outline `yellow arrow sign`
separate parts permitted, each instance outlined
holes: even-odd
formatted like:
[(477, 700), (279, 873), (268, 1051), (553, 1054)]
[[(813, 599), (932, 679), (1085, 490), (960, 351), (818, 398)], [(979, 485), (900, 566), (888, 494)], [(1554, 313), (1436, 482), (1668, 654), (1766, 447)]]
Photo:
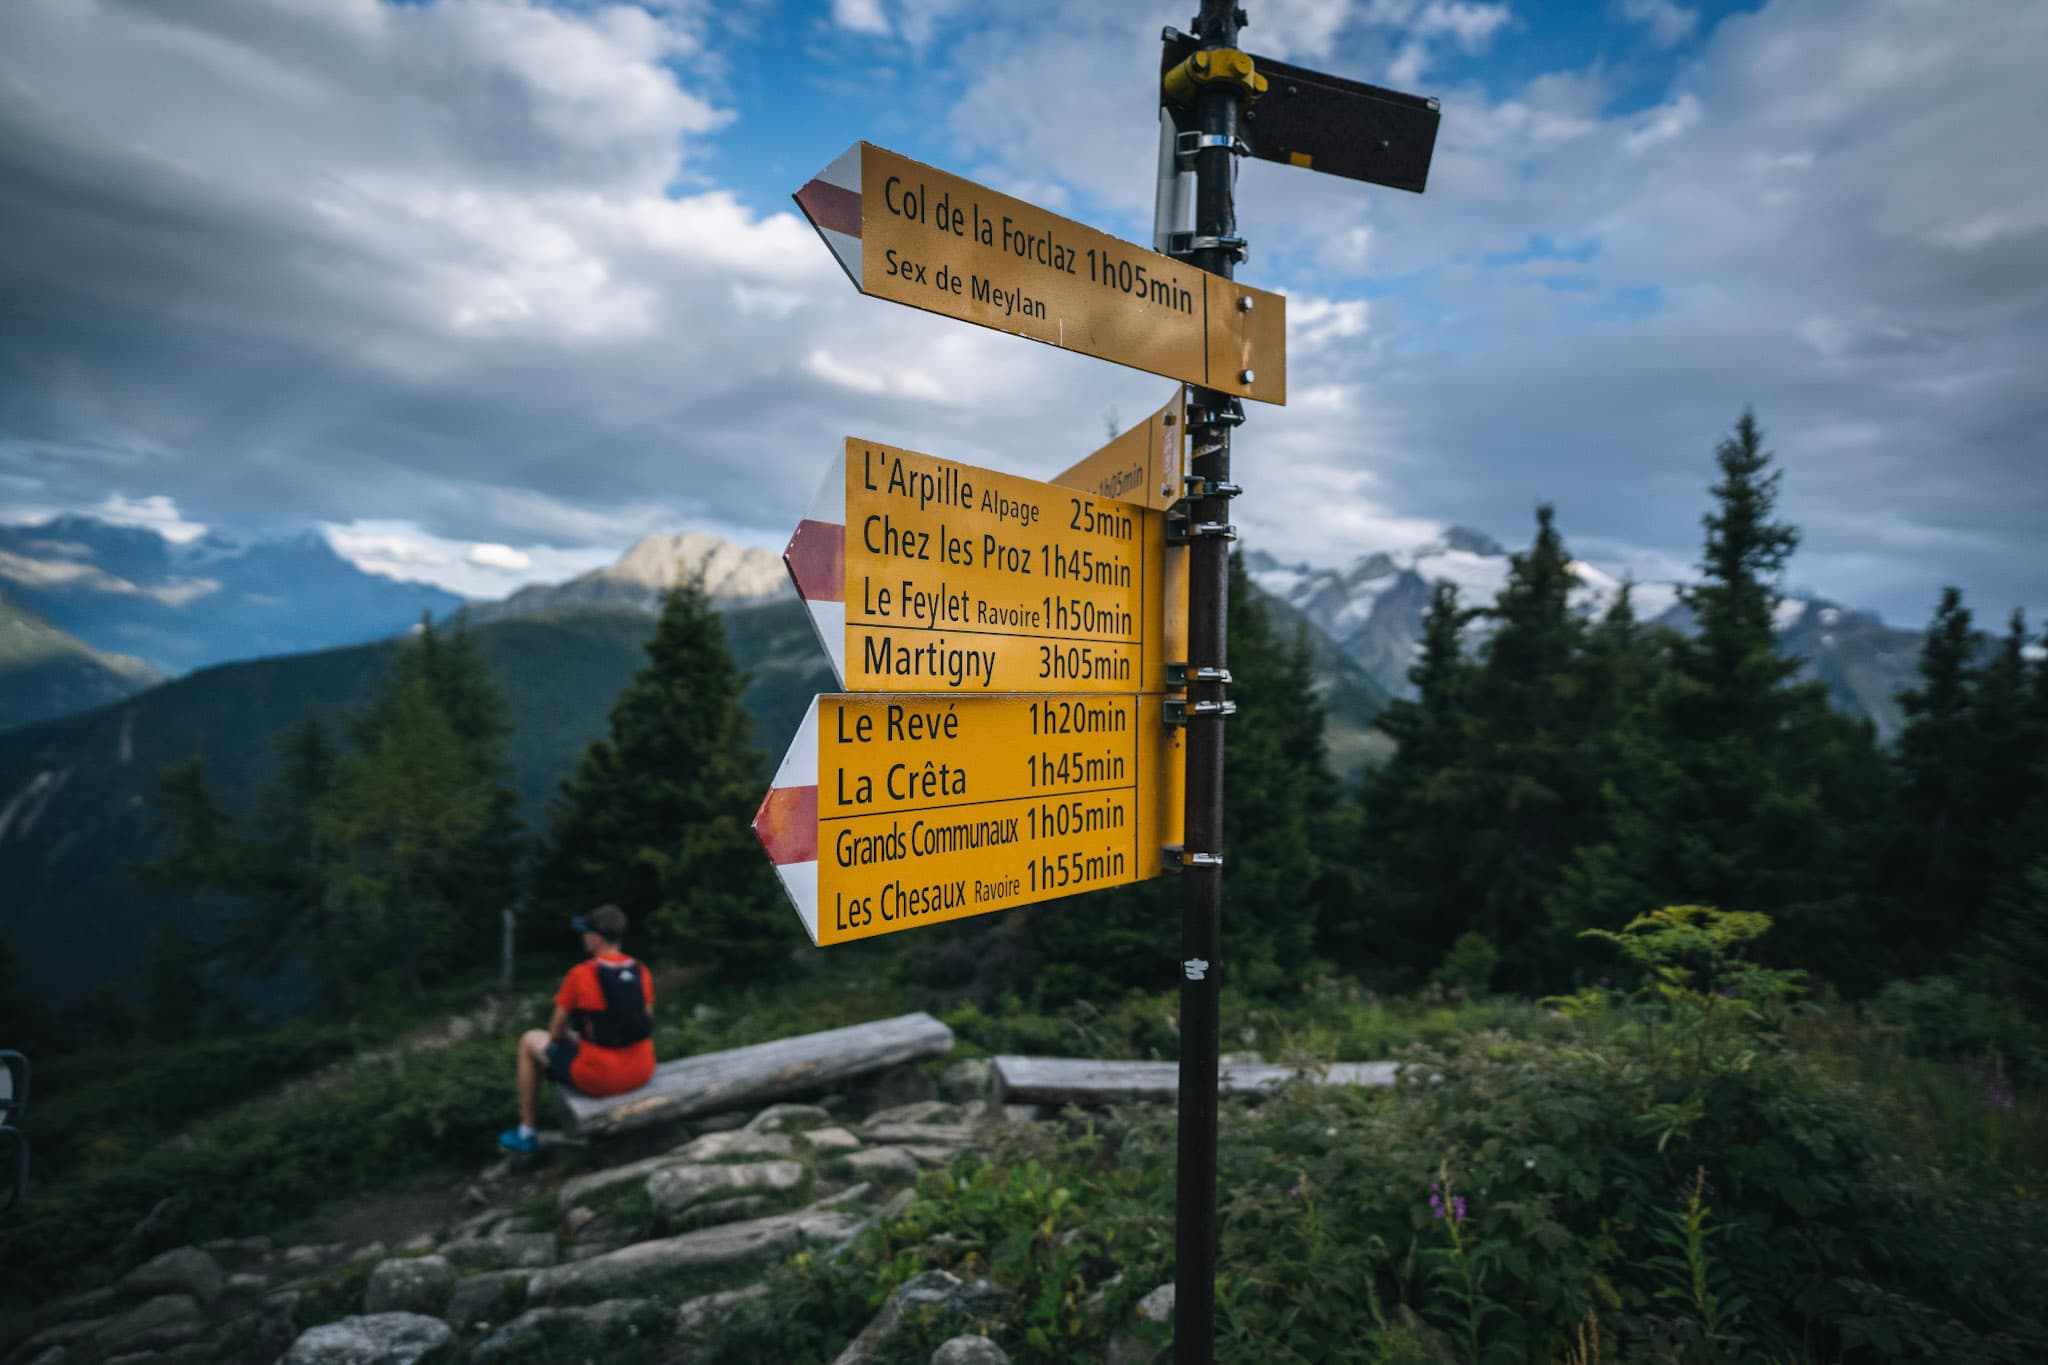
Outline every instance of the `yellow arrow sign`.
[(1177, 386), (1173, 398), (1144, 422), (1123, 433), (1051, 480), (1062, 487), (1078, 489), (1100, 497), (1135, 503), (1164, 512), (1183, 497), (1183, 480), (1186, 470), (1186, 390)]
[(794, 195), (798, 204), (861, 292), (1250, 399), (1284, 405), (1286, 397), (1285, 298), (1204, 271), (865, 142), (856, 144)]
[(1160, 696), (827, 696), (815, 699), (756, 818), (755, 827), (813, 941), (822, 946), (1148, 879), (1161, 873), (1161, 847), (1180, 842), (1184, 804), (1183, 732), (1162, 725)]
[(846, 691), (1131, 693), (1165, 688), (1164, 662), (1185, 657), (1186, 597), (1163, 589), (1164, 516), (1143, 507), (850, 437), (785, 552), (785, 561)]

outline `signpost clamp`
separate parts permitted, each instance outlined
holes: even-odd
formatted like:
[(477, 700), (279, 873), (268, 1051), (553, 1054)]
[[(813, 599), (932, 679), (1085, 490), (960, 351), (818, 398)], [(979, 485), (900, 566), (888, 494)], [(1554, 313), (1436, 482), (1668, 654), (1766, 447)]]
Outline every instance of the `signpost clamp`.
[(1165, 540), (1168, 545), (1183, 545), (1208, 537), (1220, 537), (1229, 541), (1237, 540), (1237, 528), (1231, 523), (1209, 521), (1195, 522), (1189, 516), (1169, 514), (1166, 525)]
[(1167, 101), (1176, 104), (1191, 104), (1203, 87), (1215, 84), (1233, 85), (1239, 88), (1239, 99), (1246, 104), (1254, 103), (1268, 88), (1268, 79), (1257, 72), (1255, 61), (1250, 55), (1232, 47), (1220, 46), (1195, 51), (1162, 74), (1162, 89)]
[(1242, 425), (1245, 420), (1245, 413), (1241, 400), (1231, 396), (1223, 406), (1214, 408), (1202, 406), (1191, 398), (1187, 411), (1187, 423), (1190, 428), (1207, 428)]
[(1195, 252), (1207, 249), (1221, 249), (1230, 251), (1235, 262), (1242, 263), (1248, 260), (1249, 248), (1245, 237), (1232, 235), (1225, 236), (1203, 235), (1191, 232), (1174, 231), (1168, 234), (1168, 249), (1164, 254), (1180, 259), (1186, 259)]
[(1174, 154), (1182, 169), (1193, 171), (1196, 153), (1206, 148), (1218, 147), (1227, 148), (1235, 156), (1247, 156), (1252, 154), (1250, 145), (1240, 138), (1231, 135), (1204, 133), (1196, 130), (1175, 133)]
[(1181, 698), (1165, 698), (1161, 701), (1164, 724), (1171, 726), (1185, 726), (1191, 717), (1214, 716), (1229, 716), (1237, 714), (1237, 704), (1233, 701), (1204, 700), (1191, 702)]
[[(1191, 501), (1209, 497), (1234, 498), (1242, 493), (1242, 487), (1232, 482), (1209, 479), (1199, 475), (1190, 474), (1183, 477), (1184, 498)], [(1194, 452), (1198, 455), (1209, 453), (1205, 448)]]
[(1215, 683), (1227, 686), (1233, 681), (1229, 668), (1206, 666), (1191, 668), (1184, 662), (1173, 661), (1165, 663), (1166, 686), (1176, 688), (1184, 688), (1190, 681), (1198, 683)]
[(1220, 853), (1186, 852), (1182, 845), (1175, 844), (1162, 846), (1162, 865), (1169, 870), (1181, 870), (1187, 867), (1209, 867), (1222, 868), (1224, 856)]

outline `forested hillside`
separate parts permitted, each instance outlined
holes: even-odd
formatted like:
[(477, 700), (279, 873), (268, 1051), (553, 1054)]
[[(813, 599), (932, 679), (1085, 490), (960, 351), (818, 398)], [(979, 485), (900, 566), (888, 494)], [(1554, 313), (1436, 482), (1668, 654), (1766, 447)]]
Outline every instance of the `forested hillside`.
[(137, 658), (99, 652), (0, 593), (0, 731), (94, 708), (128, 697), (158, 681), (161, 675)]
[[(129, 870), (155, 849), (147, 800), (163, 768), (200, 754), (224, 807), (245, 811), (278, 767), (272, 739), (309, 715), (333, 717), (364, 704), (404, 645), (389, 642), (220, 666), (162, 685), (121, 706), (0, 735), (0, 882), (14, 889), (0, 908), (0, 927), (28, 971), (50, 961), (79, 921), (94, 923), (107, 937), (90, 970), (51, 980), (60, 1000), (137, 970), (158, 924), (168, 918), (202, 939), (230, 906), (218, 897), (149, 890)], [(475, 631), (478, 653), (503, 691), (509, 725), (504, 761), (522, 820), (533, 822), (639, 662), (654, 620), (636, 611), (572, 610), (497, 621)], [(728, 639), (751, 679), (743, 701), (770, 732), (791, 728), (816, 690), (831, 685), (799, 606), (780, 603), (730, 612)]]

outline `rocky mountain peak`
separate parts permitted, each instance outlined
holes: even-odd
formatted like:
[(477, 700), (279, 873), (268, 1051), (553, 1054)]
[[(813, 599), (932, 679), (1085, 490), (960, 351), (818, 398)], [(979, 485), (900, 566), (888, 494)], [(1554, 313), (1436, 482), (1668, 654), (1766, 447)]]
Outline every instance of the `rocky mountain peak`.
[(785, 597), (793, 592), (779, 556), (769, 551), (736, 545), (713, 533), (687, 532), (646, 535), (612, 564), (557, 584), (531, 584), (498, 603), (470, 603), (462, 609), (469, 622), (477, 623), (569, 606), (599, 606), (655, 613), (659, 608), (662, 595), (688, 578), (699, 577), (709, 599), (721, 606), (753, 604)]
[(688, 532), (674, 535), (651, 534), (638, 541), (613, 566), (597, 572), (616, 581), (636, 583), (658, 592), (668, 591), (689, 576), (700, 574), (707, 594), (718, 599), (757, 599), (782, 595), (787, 589), (787, 577), (779, 557), (768, 551), (741, 547), (709, 533)]

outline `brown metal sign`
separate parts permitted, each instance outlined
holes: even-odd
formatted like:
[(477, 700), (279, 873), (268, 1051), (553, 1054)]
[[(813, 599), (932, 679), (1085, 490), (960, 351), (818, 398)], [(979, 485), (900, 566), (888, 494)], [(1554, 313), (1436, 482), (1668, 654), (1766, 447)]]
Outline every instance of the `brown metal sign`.
[(861, 292), (1241, 397), (1283, 405), (1286, 397), (1285, 298), (1220, 277), (868, 143), (857, 143), (796, 194), (796, 201)]

